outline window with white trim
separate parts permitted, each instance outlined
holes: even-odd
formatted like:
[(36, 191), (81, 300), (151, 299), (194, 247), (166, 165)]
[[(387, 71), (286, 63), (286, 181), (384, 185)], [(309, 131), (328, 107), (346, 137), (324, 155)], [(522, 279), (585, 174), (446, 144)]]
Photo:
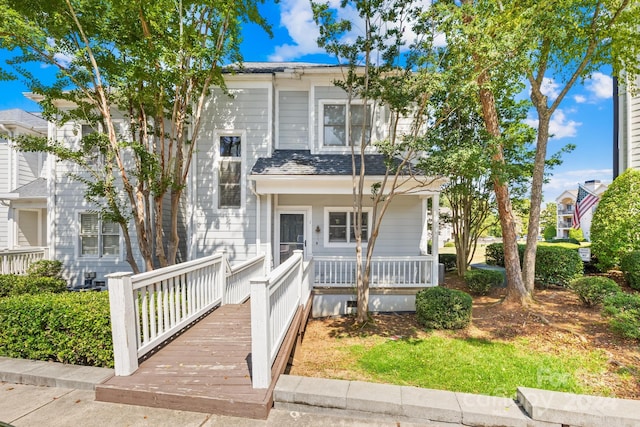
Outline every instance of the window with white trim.
[[(353, 210), (349, 208), (325, 208), (325, 236), (327, 244), (331, 246), (348, 245), (355, 244), (356, 240), (355, 235), (355, 216)], [(362, 213), (362, 220), (361, 224), (362, 230), (362, 241), (367, 242), (370, 235), (370, 209), (366, 208)]]
[(240, 208), (241, 204), (242, 188), (241, 184), (242, 172), (242, 138), (238, 135), (223, 135), (219, 137), (219, 153), (218, 176), (218, 208)]
[(360, 146), (363, 130), (365, 133), (365, 145), (369, 144), (371, 138), (372, 108), (370, 104), (354, 103), (349, 104), (345, 101), (325, 101), (321, 103), (322, 121), (322, 144), (326, 147), (347, 147), (347, 140), (350, 145)]
[(97, 213), (80, 213), (79, 222), (80, 220), (79, 241), (80, 248), (79, 255), (82, 256), (95, 257), (118, 256), (120, 252), (120, 229), (117, 223), (105, 220)]

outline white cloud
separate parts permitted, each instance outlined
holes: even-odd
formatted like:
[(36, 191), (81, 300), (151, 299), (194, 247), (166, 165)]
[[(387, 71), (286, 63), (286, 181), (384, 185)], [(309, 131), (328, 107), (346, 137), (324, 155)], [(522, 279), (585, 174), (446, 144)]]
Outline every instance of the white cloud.
[(555, 173), (549, 178), (549, 182), (543, 185), (544, 202), (552, 202), (565, 191), (570, 190), (576, 190), (579, 183), (583, 183), (588, 180), (599, 180), (603, 183), (610, 183), (612, 179), (613, 169), (582, 169), (580, 170), (574, 170)]
[(555, 100), (559, 96), (560, 92), (560, 85), (552, 78), (544, 77), (541, 87), (541, 92), (545, 95), (551, 100)]
[(587, 98), (585, 96), (581, 95), (575, 95), (574, 97), (574, 101), (577, 103), (583, 103), (587, 102)]
[[(286, 29), (293, 42), (275, 46), (274, 53), (269, 56), (269, 61), (283, 61), (292, 60), (310, 54), (324, 53), (324, 50), (317, 46), (317, 40), (319, 36), (319, 30), (313, 18), (310, 2), (298, 0), (280, 0), (280, 25)], [(352, 25), (352, 31), (342, 37), (344, 42), (352, 41), (363, 32), (364, 24), (357, 11), (352, 5), (345, 8), (340, 7), (341, 0), (329, 0), (329, 7), (337, 13), (336, 19), (350, 21)], [(403, 30), (404, 38), (407, 42), (412, 41), (417, 35), (410, 30), (410, 24), (405, 24)], [(439, 34), (435, 36), (435, 45), (442, 46), (447, 45), (444, 35)], [(421, 0), (423, 11), (431, 6), (431, 0)]]
[(609, 76), (605, 74), (599, 72), (595, 72), (590, 79), (585, 82), (585, 86), (586, 90), (590, 92), (596, 99), (608, 99), (612, 98), (613, 94), (613, 79)]
[[(549, 127), (549, 134), (555, 139), (559, 139), (569, 137), (576, 137), (578, 128), (583, 123), (568, 119), (565, 113), (562, 109), (559, 109), (552, 115)], [(524, 122), (535, 128), (537, 128), (539, 120), (538, 119), (534, 119), (530, 116)]]

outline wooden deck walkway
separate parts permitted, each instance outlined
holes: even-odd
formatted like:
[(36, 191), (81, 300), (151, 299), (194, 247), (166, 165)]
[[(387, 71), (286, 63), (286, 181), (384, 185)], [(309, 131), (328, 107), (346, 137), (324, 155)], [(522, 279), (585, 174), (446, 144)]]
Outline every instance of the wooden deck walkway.
[[(270, 389), (253, 389), (251, 383), (251, 338), (250, 301), (240, 305), (224, 305), (215, 310), (144, 361), (133, 375), (125, 377), (115, 377), (96, 387), (96, 400), (103, 401), (211, 413), (260, 419), (266, 419), (273, 402), (273, 381)], [(297, 315), (287, 341), (283, 344), (279, 358), (274, 365), (275, 379), (283, 371), (299, 331), (301, 315)]]

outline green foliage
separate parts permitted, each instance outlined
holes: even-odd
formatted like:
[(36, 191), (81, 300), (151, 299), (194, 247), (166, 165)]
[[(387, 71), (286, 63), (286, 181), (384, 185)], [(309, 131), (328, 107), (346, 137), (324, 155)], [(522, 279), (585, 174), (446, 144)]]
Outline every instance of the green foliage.
[(586, 277), (579, 278), (571, 282), (569, 287), (575, 292), (583, 303), (587, 306), (595, 306), (601, 304), (606, 297), (621, 292), (621, 290), (618, 284), (610, 278), (599, 276), (588, 276)]
[(113, 352), (110, 322), (108, 292), (70, 292), (61, 294), (20, 295), (0, 299), (0, 355), (8, 357), (59, 362), (80, 365), (107, 367), (113, 367)]
[(470, 270), (465, 272), (464, 279), (472, 294), (484, 295), (490, 291), (492, 287), (497, 287), (503, 285), (504, 277), (501, 272), (492, 270)]
[[(539, 244), (536, 251), (535, 280), (537, 285), (543, 287), (550, 285), (566, 286), (574, 279), (583, 274), (584, 268), (583, 263), (576, 249), (578, 246), (569, 244), (571, 247), (566, 247), (566, 243), (560, 245), (554, 244)], [(487, 246), (486, 256), (488, 265), (495, 265), (504, 266), (504, 252), (502, 243), (495, 243)], [(521, 263), (524, 253), (525, 245), (518, 245), (518, 250)]]
[(636, 250), (622, 255), (620, 262), (620, 266), (621, 270), (624, 274), (625, 279), (631, 288), (638, 290), (640, 290), (640, 250)]
[(629, 251), (640, 250), (640, 205), (640, 170), (628, 169), (616, 178), (602, 195), (592, 221), (591, 232), (592, 249), (594, 254), (598, 259), (600, 268), (605, 271), (620, 264), (620, 257)]
[[(566, 243), (574, 245), (580, 245), (580, 241), (574, 238), (570, 237), (568, 238), (561, 238), (553, 239), (547, 243), (558, 244)], [(569, 246), (564, 246), (567, 247), (571, 247)]]
[(451, 271), (456, 269), (457, 258), (456, 254), (444, 254), (440, 253), (439, 256), (439, 263), (445, 264), (444, 265), (446, 271)]
[(50, 292), (57, 293), (65, 292), (67, 289), (67, 285), (65, 281), (56, 277), (27, 276), (13, 275), (0, 275), (0, 297), (12, 296), (26, 294), (37, 294)]
[[(556, 227), (557, 213), (557, 205), (554, 201), (546, 203), (545, 209), (541, 211), (540, 218), (540, 227), (543, 231), (551, 227)], [(555, 237), (555, 232), (554, 234), (551, 238)]]
[(550, 241), (555, 238), (556, 234), (557, 234), (557, 230), (555, 225), (551, 225), (546, 227), (545, 227), (543, 232), (543, 236), (546, 241)]
[(455, 247), (455, 242), (451, 241), (444, 243), (444, 247)]
[(608, 297), (604, 299), (603, 315), (610, 318), (609, 323), (614, 332), (625, 338), (640, 340), (640, 295), (636, 294), (619, 293)]
[(27, 274), (31, 276), (52, 277), (61, 278), (61, 274), (63, 266), (62, 262), (58, 260), (39, 260), (29, 265), (27, 269)]
[(470, 295), (462, 291), (445, 288), (439, 286), (420, 290), (416, 295), (416, 315), (419, 323), (429, 329), (459, 329), (464, 328), (471, 323), (472, 299)]
[(581, 242), (585, 240), (583, 234), (582, 229), (577, 229), (571, 228), (569, 231), (569, 241), (577, 243)]

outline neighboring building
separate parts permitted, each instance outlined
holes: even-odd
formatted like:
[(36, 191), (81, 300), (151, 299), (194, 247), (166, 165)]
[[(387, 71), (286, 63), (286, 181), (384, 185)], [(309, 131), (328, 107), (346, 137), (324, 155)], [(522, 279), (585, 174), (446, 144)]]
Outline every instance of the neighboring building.
[(0, 110), (0, 249), (16, 249), (28, 247), (40, 247), (47, 246), (47, 186), (45, 165), (47, 156), (43, 153), (21, 152), (15, 149), (15, 140), (19, 135), (47, 136), (48, 122), (38, 115), (18, 109)]
[[(306, 257), (349, 257), (355, 255), (355, 244), (351, 229), (352, 217), (352, 185), (350, 145), (346, 138), (350, 126), (361, 124), (368, 114), (370, 139), (374, 141), (387, 137), (390, 114), (384, 106), (365, 105), (357, 99), (348, 107), (346, 93), (332, 83), (342, 75), (338, 66), (292, 63), (246, 63), (242, 72), (226, 75), (228, 96), (222, 89), (213, 89), (203, 111), (203, 127), (200, 132), (186, 196), (182, 231), (185, 259), (194, 259), (222, 250), (236, 263), (264, 252), (270, 266), (277, 266), (289, 257), (295, 249), (302, 249)], [(80, 283), (86, 273), (94, 273), (99, 281), (113, 271), (128, 271), (120, 229), (113, 224), (102, 220), (98, 212), (84, 200), (83, 185), (71, 176), (80, 172), (73, 164), (51, 161), (48, 188), (49, 223), (48, 244), (53, 257), (64, 262), (71, 283)], [(376, 246), (375, 256), (416, 256), (427, 252), (427, 242), (437, 227), (440, 185), (445, 181), (440, 177), (407, 195), (397, 196), (386, 213)], [(71, 145), (79, 143), (86, 129), (80, 124), (70, 123), (59, 127), (51, 126), (49, 137)], [(382, 157), (372, 149), (367, 154), (366, 182), (368, 186), (380, 181), (386, 169)], [(367, 239), (371, 231), (371, 199), (365, 196), (364, 221)], [(416, 183), (415, 177), (406, 176), (402, 181)], [(123, 119), (117, 122), (126, 131), (127, 122)], [(432, 253), (437, 257), (437, 243)]]
[[(556, 198), (557, 208), (557, 222), (556, 227), (557, 231), (556, 238), (569, 238), (569, 232), (574, 226), (574, 215), (578, 189), (565, 190), (561, 195)], [(590, 230), (593, 213), (597, 207), (597, 203), (581, 216), (580, 227), (586, 240), (590, 242)], [(597, 196), (601, 196), (609, 185), (602, 183), (598, 180), (585, 181), (583, 187)]]
[[(624, 85), (618, 85), (618, 81), (615, 79), (614, 92), (614, 128), (613, 167), (614, 171), (613, 176), (614, 179), (628, 168), (640, 169), (640, 94), (633, 95)], [(640, 89), (640, 76), (636, 81), (636, 86)]]

